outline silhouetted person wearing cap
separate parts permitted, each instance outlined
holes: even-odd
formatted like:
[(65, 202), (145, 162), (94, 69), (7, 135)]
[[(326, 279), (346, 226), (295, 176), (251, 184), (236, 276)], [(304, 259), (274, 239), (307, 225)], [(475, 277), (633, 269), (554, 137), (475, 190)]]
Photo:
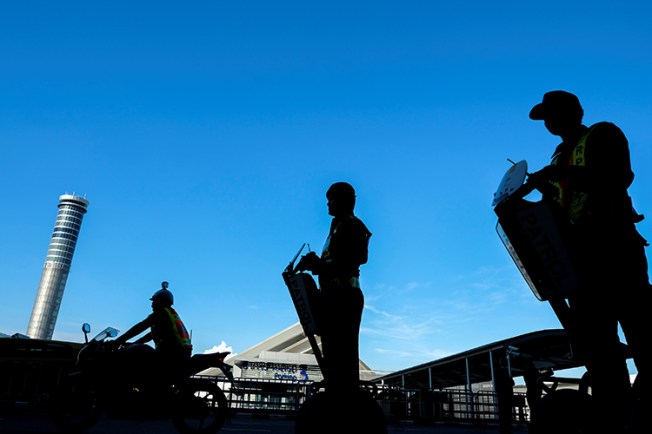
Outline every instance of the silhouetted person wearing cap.
[(363, 308), (363, 294), (359, 284), (360, 266), (368, 261), (368, 244), (371, 234), (363, 222), (354, 215), (355, 197), (355, 190), (349, 183), (338, 182), (331, 185), (326, 194), (329, 215), (333, 216), (328, 235), (320, 258), (313, 251), (307, 254), (299, 261), (298, 268), (308, 270), (318, 277), (321, 292), (319, 326), (322, 346), (324, 369), (323, 375), (326, 381), (326, 390), (342, 397), (357, 392), (359, 385), (359, 332)]
[(592, 378), (592, 414), (587, 427), (589, 432), (623, 433), (628, 422), (628, 410), (633, 398), (625, 354), (619, 340), (618, 328), (619, 324), (633, 356), (638, 373), (636, 388), (642, 388), (648, 396), (651, 390), (649, 384), (650, 368), (650, 324), (649, 315), (651, 295), (645, 249), (647, 243), (638, 232), (634, 225), (643, 218), (634, 211), (628, 189), (633, 180), (628, 142), (622, 131), (611, 122), (600, 122), (588, 127), (582, 123), (583, 111), (577, 96), (558, 90), (545, 93), (542, 102), (533, 107), (529, 115), (532, 120), (543, 120), (548, 132), (563, 139), (553, 153), (550, 165), (530, 175), (523, 188), (526, 193), (535, 188), (542, 192), (542, 199), (561, 211), (569, 228), (567, 246), (572, 255), (579, 282), (577, 289), (567, 298), (570, 309), (570, 335), (575, 353), (585, 365)]

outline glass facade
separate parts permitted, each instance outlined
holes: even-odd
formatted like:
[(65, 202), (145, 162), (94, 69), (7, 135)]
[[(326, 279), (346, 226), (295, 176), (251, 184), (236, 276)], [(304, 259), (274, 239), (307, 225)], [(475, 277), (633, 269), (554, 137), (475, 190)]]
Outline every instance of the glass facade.
[(77, 241), (83, 217), (87, 210), (89, 203), (86, 199), (73, 195), (62, 195), (59, 199), (59, 209), (47, 254), (34, 305), (26, 334), (32, 338), (50, 340), (52, 337)]

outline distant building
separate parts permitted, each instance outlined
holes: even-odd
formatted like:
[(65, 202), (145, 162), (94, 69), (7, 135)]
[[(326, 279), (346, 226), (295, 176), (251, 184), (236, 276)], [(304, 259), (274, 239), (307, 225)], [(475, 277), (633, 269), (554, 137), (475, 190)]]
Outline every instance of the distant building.
[(63, 295), (83, 217), (87, 210), (89, 203), (86, 199), (78, 196), (65, 194), (60, 196), (58, 205), (59, 209), (44, 266), (30, 320), (27, 331), (27, 335), (35, 339), (44, 339), (49, 341), (52, 337)]
[[(298, 322), (291, 326), (240, 353), (226, 357), (226, 362), (234, 366), (233, 374), (236, 378), (245, 379), (254, 379), (272, 381), (284, 380), (291, 381), (308, 381), (317, 382), (324, 379), (310, 343), (300, 323)], [(359, 360), (360, 379), (367, 381), (388, 373), (374, 371), (361, 360)], [(221, 375), (221, 371), (217, 368), (210, 368), (200, 373), (201, 375), (216, 376)], [(321, 338), (316, 335), (316, 342), (321, 347)]]

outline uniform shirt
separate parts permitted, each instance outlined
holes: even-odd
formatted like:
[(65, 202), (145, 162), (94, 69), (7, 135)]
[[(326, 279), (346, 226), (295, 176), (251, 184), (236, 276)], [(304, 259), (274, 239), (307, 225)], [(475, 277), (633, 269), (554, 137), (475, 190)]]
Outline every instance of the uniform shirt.
[(360, 277), (359, 266), (366, 263), (368, 258), (368, 242), (371, 234), (363, 222), (355, 216), (347, 217), (337, 217), (332, 219), (330, 230), (321, 255), (322, 263), (322, 268), (320, 272), (320, 281), (326, 281), (337, 279), (343, 282), (353, 277)]

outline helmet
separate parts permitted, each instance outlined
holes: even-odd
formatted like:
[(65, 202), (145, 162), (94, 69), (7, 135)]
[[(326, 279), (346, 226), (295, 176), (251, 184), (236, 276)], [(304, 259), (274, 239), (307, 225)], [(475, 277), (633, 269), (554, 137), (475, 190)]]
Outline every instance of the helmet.
[(326, 194), (327, 197), (334, 197), (342, 199), (349, 201), (354, 201), (356, 196), (354, 188), (349, 183), (343, 182), (336, 182), (330, 186)]
[(174, 299), (173, 295), (170, 291), (164, 288), (155, 292), (150, 299), (152, 301), (160, 304), (166, 306), (172, 306), (174, 303)]
[(334, 200), (336, 204), (333, 209), (336, 214), (340, 214), (345, 213), (345, 214), (352, 213), (355, 205), (356, 196), (354, 188), (349, 183), (343, 182), (336, 182), (330, 186), (326, 194), (326, 196), (329, 201)]

